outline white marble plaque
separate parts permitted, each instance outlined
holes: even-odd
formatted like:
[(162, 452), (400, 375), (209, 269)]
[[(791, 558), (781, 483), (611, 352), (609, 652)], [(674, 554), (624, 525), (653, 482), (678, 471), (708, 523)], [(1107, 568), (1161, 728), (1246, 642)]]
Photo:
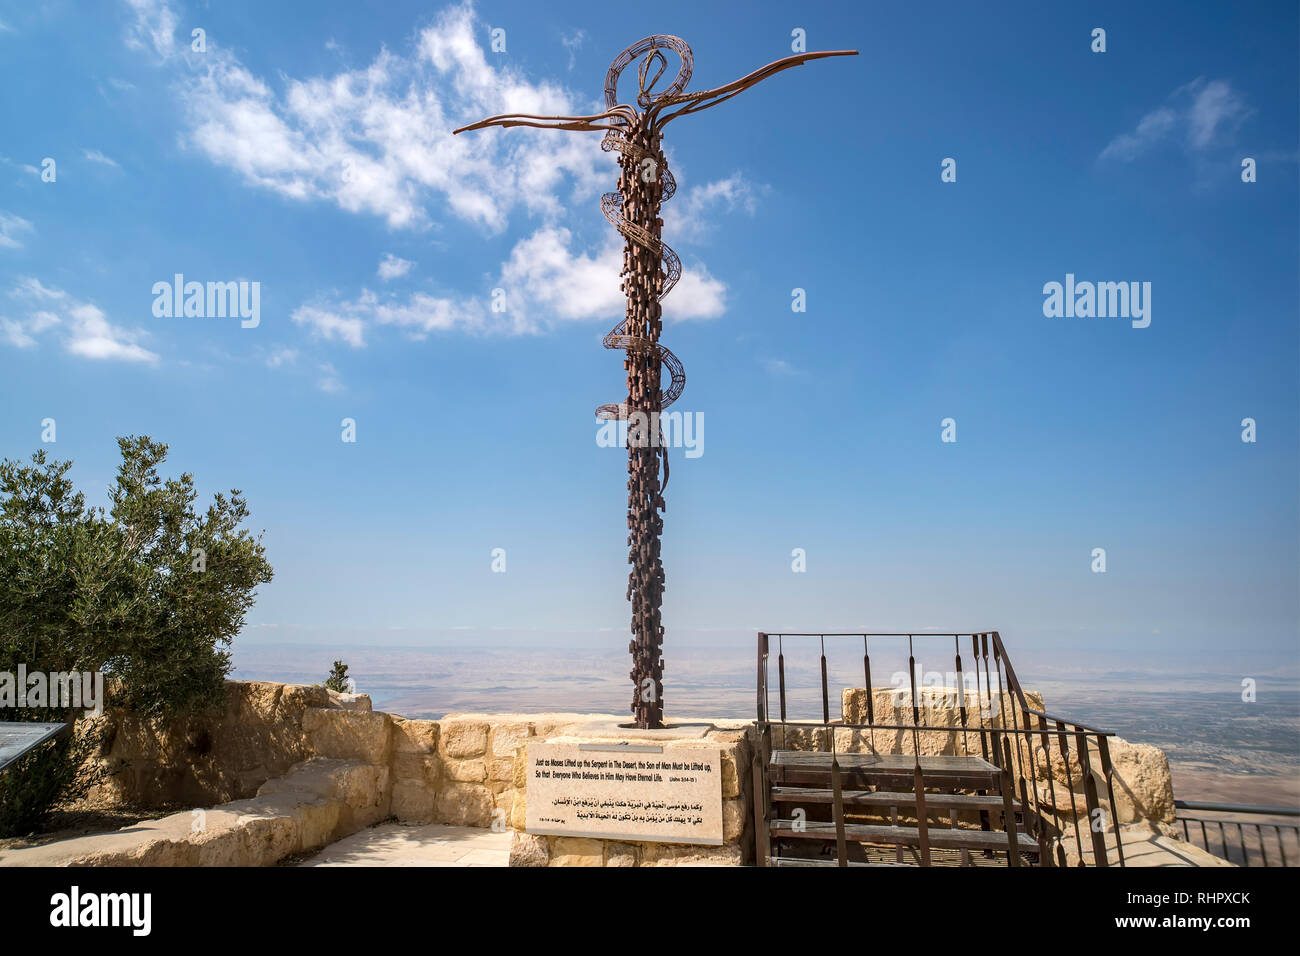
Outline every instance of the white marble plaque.
[(723, 844), (721, 768), (721, 747), (713, 746), (642, 747), (638, 751), (615, 744), (529, 743), (527, 749), (526, 831), (532, 834), (675, 843), (718, 845)]

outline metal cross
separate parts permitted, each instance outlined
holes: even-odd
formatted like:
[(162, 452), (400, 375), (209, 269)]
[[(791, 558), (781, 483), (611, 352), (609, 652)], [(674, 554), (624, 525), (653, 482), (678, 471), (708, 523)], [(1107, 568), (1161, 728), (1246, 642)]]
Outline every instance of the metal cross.
[[(662, 326), (660, 301), (680, 279), (680, 258), (661, 239), (660, 205), (674, 194), (676, 186), (661, 149), (662, 130), (670, 120), (715, 106), (782, 70), (824, 57), (856, 55), (852, 50), (804, 53), (778, 60), (724, 86), (702, 92), (684, 92), (694, 66), (691, 48), (679, 37), (655, 34), (627, 48), (610, 65), (605, 84), (605, 112), (589, 116), (499, 115), (456, 130), (455, 134), (495, 126), (519, 126), (580, 131), (605, 131), (602, 149), (621, 153), (618, 191), (602, 195), (602, 213), (625, 239), (622, 274), (626, 305), (625, 318), (603, 338), (605, 348), (626, 352), (627, 401), (603, 405), (595, 411), (598, 419), (628, 421), (628, 536), (630, 572), (626, 597), (632, 602), (632, 711), (638, 728), (661, 728), (663, 712), (661, 604), (665, 578), (659, 551), (669, 467), (666, 447), (660, 439), (660, 413), (681, 395), (686, 381), (681, 361), (659, 341)], [(639, 56), (637, 106), (617, 103), (617, 90), (620, 73)], [(662, 50), (673, 50), (681, 59), (676, 76), (663, 92), (652, 92), (669, 66)], [(662, 369), (668, 370), (670, 382), (662, 388)], [(661, 455), (664, 468), (663, 486), (658, 476)]]

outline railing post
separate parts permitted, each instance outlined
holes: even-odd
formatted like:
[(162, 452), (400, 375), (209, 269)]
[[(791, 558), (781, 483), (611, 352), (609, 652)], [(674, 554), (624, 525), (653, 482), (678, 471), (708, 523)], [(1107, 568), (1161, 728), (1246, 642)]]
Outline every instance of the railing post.
[[(1119, 866), (1126, 867), (1121, 833), (1113, 787), (1113, 769), (1106, 737), (1098, 734), (1098, 751), (1103, 773), (1105, 778), (1111, 817), (1114, 829)], [(1226, 842), (1225, 844), (1225, 859), (1226, 857)]]
[(783, 746), (785, 746), (784, 736), (785, 732), (784, 725), (787, 718), (786, 680), (783, 650), (783, 638), (778, 637), (778, 662), (779, 696), (780, 718), (783, 725)]
[(864, 654), (863, 656), (866, 704), (869, 730), (872, 751), (873, 755), (878, 752), (875, 742), (874, 733), (874, 695), (872, 686), (870, 665), (869, 646), (867, 638), (864, 634), (863, 639)]
[[(840, 867), (848, 867), (846, 843), (843, 798), (841, 772), (836, 753), (832, 748), (831, 780), (832, 788), (832, 808), (836, 835), (837, 855), (837, 862)], [(832, 743), (834, 748), (833, 734)]]
[(1050, 797), (1050, 802), (1053, 818), (1057, 854), (1056, 863), (1064, 868), (1066, 861), (1063, 846), (1064, 832), (1055, 796), (1055, 783), (1052, 773), (1052, 765), (1050, 753), (1050, 739), (1045, 718), (1040, 715), (1036, 717), (1046, 763), (1047, 786)]
[(914, 786), (915, 806), (918, 822), (918, 849), (922, 866), (931, 866), (931, 861), (928, 836), (928, 824), (926, 807), (924, 782), (920, 759), (919, 740), (919, 711), (912, 635), (908, 635), (909, 663), (909, 671), (913, 724), (914, 768)]
[[(1001, 769), (1001, 786), (1003, 803), (1004, 827), (1008, 840), (1008, 865), (1012, 867), (1020, 867), (1022, 863), (1019, 849), (1018, 832), (1014, 813), (1013, 802), (1014, 788), (1009, 771), (1005, 765)], [(1010, 760), (1009, 747), (1004, 738), (1003, 745), (1006, 751), (1004, 756), (1008, 764)]]
[(820, 660), (822, 700), (823, 708), (823, 724), (829, 724), (828, 684), (827, 671), (827, 665), (825, 653), (824, 636), (821, 636), (821, 656)]
[(760, 727), (751, 761), (755, 834), (755, 849), (756, 865), (762, 867), (770, 866), (771, 850), (771, 835), (770, 788), (767, 772), (768, 749), (766, 724)]
[(1097, 788), (1088, 753), (1088, 734), (1080, 732), (1079, 745), (1080, 761), (1088, 812), (1088, 828), (1090, 832), (1095, 866), (1104, 867), (1109, 866), (1108, 855), (1105, 843), (1105, 830), (1098, 831), (1097, 827), (1099, 822), (1105, 823), (1105, 819), (1098, 817), (1101, 812), (1098, 799)]
[(1059, 747), (1062, 753), (1063, 761), (1066, 771), (1068, 792), (1070, 796), (1070, 812), (1076, 839), (1076, 848), (1078, 856), (1078, 866), (1085, 866), (1083, 855), (1083, 848), (1078, 818), (1078, 806), (1073, 787), (1073, 774), (1070, 768), (1070, 753), (1068, 739), (1063, 721), (1057, 719), (1054, 723), (1057, 733)]

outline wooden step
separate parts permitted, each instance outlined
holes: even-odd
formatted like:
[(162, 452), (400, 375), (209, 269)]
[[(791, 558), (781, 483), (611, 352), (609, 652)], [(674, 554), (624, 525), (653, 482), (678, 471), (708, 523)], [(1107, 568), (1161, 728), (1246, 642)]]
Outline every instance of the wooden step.
[[(922, 755), (919, 759), (925, 784), (936, 788), (966, 790), (1001, 790), (1001, 769), (976, 756)], [(840, 767), (842, 785), (846, 788), (865, 790), (873, 786), (892, 787), (912, 783), (917, 758), (910, 754), (846, 754), (835, 755)], [(829, 785), (832, 753), (818, 751), (773, 750), (769, 770), (774, 785), (814, 784), (824, 786)]]
[[(1002, 795), (960, 794), (934, 793), (926, 792), (924, 800), (927, 809), (984, 810), (1001, 812), (1004, 808)], [(845, 807), (889, 807), (915, 806), (916, 798), (912, 791), (871, 791), (843, 790), (842, 794)], [(771, 790), (771, 801), (781, 803), (833, 804), (833, 792), (827, 788), (773, 786)], [(1013, 800), (1012, 811), (1019, 812), (1020, 804)]]
[[(1003, 851), (1008, 850), (1008, 838), (1006, 832), (951, 828), (927, 827), (928, 842), (931, 847), (942, 848)], [(919, 846), (919, 831), (915, 827), (845, 823), (844, 828), (846, 839), (851, 842), (909, 846)], [(832, 822), (775, 819), (770, 824), (771, 837), (790, 839), (836, 840), (836, 825)], [(1038, 852), (1038, 845), (1035, 838), (1018, 831), (1017, 842), (1022, 852)]]
[[(769, 858), (770, 866), (798, 867), (839, 867), (839, 862), (833, 858), (808, 858), (773, 856)], [(859, 861), (849, 861), (846, 866), (853, 867), (896, 867), (909, 868), (907, 864)]]

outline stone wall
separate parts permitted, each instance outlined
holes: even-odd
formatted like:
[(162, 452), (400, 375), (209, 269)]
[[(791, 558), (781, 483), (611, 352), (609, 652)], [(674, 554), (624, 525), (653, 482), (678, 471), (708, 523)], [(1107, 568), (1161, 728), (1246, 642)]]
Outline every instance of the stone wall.
[[(1172, 779), (1166, 754), (1150, 744), (1135, 744), (1117, 736), (1108, 738), (1115, 799), (1114, 818), (1121, 824), (1144, 822), (1169, 828), (1175, 819)], [(917, 733), (921, 754), (981, 754), (980, 735), (962, 732), (958, 692), (950, 688), (918, 689), (917, 700), (920, 724), (954, 729)], [(1061, 755), (1055, 734), (1051, 736), (1050, 765), (1041, 746), (1034, 745), (1039, 797), (1047, 805), (1054, 798), (1057, 810), (1065, 817), (1087, 816), (1084, 780), (1075, 738), (1070, 738), (1071, 753), (1068, 767)], [(791, 735), (791, 743), (806, 746), (828, 742), (833, 731), (837, 748), (843, 752), (872, 752), (873, 745), (882, 753), (914, 753), (911, 731), (868, 732), (843, 728), (808, 728)], [(876, 687), (871, 698), (876, 723), (912, 724), (911, 692)], [(984, 697), (984, 711), (979, 710), (974, 690), (967, 693), (967, 726), (1001, 729), (1004, 705), (1008, 725), (1012, 725), (1012, 695)], [(845, 688), (842, 693), (842, 711), (846, 724), (867, 722), (866, 693), (863, 688)], [(1109, 803), (1095, 741), (1090, 737), (1088, 759), (1103, 807)], [(1013, 778), (1019, 774), (1021, 763), (1031, 760), (1027, 747), (1008, 736)], [(1041, 694), (1026, 690), (1025, 697), (1031, 709), (1046, 711)]]
[[(741, 865), (753, 861), (752, 760), (757, 732), (751, 721), (714, 720), (706, 730), (675, 739), (672, 732), (656, 732), (666, 751), (703, 745), (722, 749), (723, 845), (717, 847), (532, 835), (525, 833), (528, 742), (593, 742), (625, 738), (614, 716), (583, 714), (452, 714), (440, 720), (410, 719), (375, 711), (365, 695), (339, 695), (320, 687), (227, 681), (225, 711), (208, 717), (165, 722), (112, 710), (85, 723), (103, 731), (95, 762), (106, 776), (86, 800), (92, 804), (178, 805), (205, 808), (215, 827), (189, 833), (190, 811), (132, 829), (106, 858), (96, 844), (74, 847), (77, 861), (202, 863), (217, 860), (255, 864), (274, 862), (285, 854), (305, 852), (387, 818), (410, 824), (438, 823), (512, 830), (512, 866), (573, 866)], [(1119, 823), (1143, 822), (1168, 828), (1175, 814), (1168, 762), (1158, 748), (1111, 738), (1117, 817)], [(842, 752), (912, 753), (913, 735), (905, 730), (867, 732), (833, 724), (827, 727), (774, 727), (775, 747), (837, 749)], [(922, 723), (952, 729), (917, 734), (922, 754), (980, 754), (979, 735), (962, 733), (955, 692), (929, 688), (918, 699)], [(1086, 813), (1077, 754), (1067, 767), (1053, 748), (1051, 775), (1058, 810)], [(911, 702), (905, 691), (874, 689), (871, 700), (876, 723), (911, 724)], [(841, 698), (844, 723), (865, 722), (867, 696), (863, 688), (846, 688)], [(997, 699), (979, 715), (973, 695), (967, 699), (968, 726), (1001, 727)], [(1048, 764), (1040, 757), (1040, 796), (1047, 799)], [(1031, 707), (1042, 709), (1041, 696), (1028, 694)]]
[(252, 797), (265, 782), (288, 772), (295, 764), (314, 756), (336, 756), (325, 740), (307, 732), (323, 723), (317, 713), (331, 710), (370, 711), (369, 697), (337, 694), (322, 687), (262, 682), (226, 681), (224, 709), (218, 714), (168, 721), (144, 718), (117, 708), (108, 708), (102, 717), (80, 720), (78, 728), (100, 732), (99, 750), (93, 761), (105, 773), (104, 781), (87, 796), (87, 804), (128, 804), (153, 807), (170, 805), (207, 806)]
[[(703, 846), (579, 839), (525, 835), (526, 791), (526, 747), (529, 742), (571, 739), (593, 725), (611, 725), (620, 719), (606, 714), (452, 714), (441, 720), (410, 719), (375, 711), (366, 695), (339, 695), (320, 687), (262, 682), (228, 681), (224, 712), (207, 717), (172, 721), (149, 720), (113, 708), (83, 724), (102, 730), (101, 747), (94, 760), (106, 777), (85, 799), (88, 804), (205, 807), (272, 796), (285, 788), (298, 790), (321, 761), (333, 761), (372, 782), (372, 791), (360, 797), (352, 790), (340, 797), (341, 818), (320, 832), (335, 839), (385, 818), (408, 824), (440, 823), (514, 830), (513, 866), (739, 864), (752, 860), (752, 808), (750, 762), (754, 726), (744, 721), (713, 721), (714, 729), (696, 740), (664, 740), (665, 748), (718, 745), (722, 751), (724, 846)], [(320, 844), (285, 839), (275, 844), (304, 850)]]

